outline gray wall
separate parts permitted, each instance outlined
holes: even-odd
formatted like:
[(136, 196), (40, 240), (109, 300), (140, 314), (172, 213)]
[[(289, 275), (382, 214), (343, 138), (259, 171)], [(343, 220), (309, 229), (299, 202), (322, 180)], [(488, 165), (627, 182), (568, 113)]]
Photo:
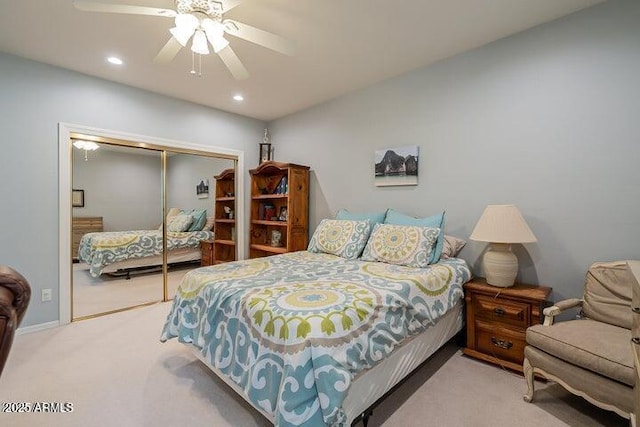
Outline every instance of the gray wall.
[(157, 228), (162, 220), (162, 168), (160, 152), (134, 148), (122, 149), (118, 151), (110, 151), (108, 146), (102, 143), (100, 149), (88, 153), (88, 160), (84, 161), (84, 150), (73, 149), (73, 189), (84, 189), (85, 206), (73, 208), (73, 216), (99, 216), (103, 218), (104, 231), (135, 230), (145, 230)]
[[(447, 210), (447, 233), (467, 239), (486, 204), (516, 203), (539, 241), (518, 249), (521, 281), (552, 285), (555, 299), (580, 295), (585, 271), (593, 261), (640, 258), (640, 139), (640, 1), (612, 1), (404, 75), (269, 124), (278, 159), (312, 166), (311, 207), (311, 229), (342, 206), (354, 211), (382, 210), (389, 207), (420, 216)], [(375, 149), (415, 144), (420, 147), (419, 186), (380, 188), (373, 186), (373, 162)], [(478, 258), (486, 244), (471, 241), (461, 254), (481, 275)]]
[[(20, 271), (30, 282), (33, 288), (33, 298), (22, 325), (27, 326), (59, 319), (58, 282), (58, 123), (63, 122), (212, 146), (221, 146), (244, 151), (247, 168), (257, 164), (257, 144), (262, 140), (263, 122), (219, 111), (39, 63), (0, 53), (0, 128), (2, 132), (0, 166), (0, 264), (10, 265)], [(53, 288), (53, 302), (40, 303), (40, 295), (43, 288)]]
[[(174, 207), (191, 210), (194, 209), (207, 209), (207, 216), (214, 216), (215, 181), (214, 177), (227, 168), (234, 168), (234, 160), (182, 154), (177, 154), (168, 156), (167, 163), (167, 209)], [(201, 178), (207, 178), (209, 181), (209, 197), (201, 199), (197, 197), (195, 187)]]

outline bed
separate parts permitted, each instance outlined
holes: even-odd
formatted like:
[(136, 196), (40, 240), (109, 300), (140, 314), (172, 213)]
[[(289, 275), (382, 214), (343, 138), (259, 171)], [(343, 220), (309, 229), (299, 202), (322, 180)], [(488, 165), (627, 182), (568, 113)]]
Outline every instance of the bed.
[(463, 284), (472, 277), (466, 261), (456, 258), (444, 259), (422, 268), (351, 259), (329, 254), (301, 251), (195, 269), (186, 274), (179, 288), (161, 334), (161, 342), (174, 338), (189, 345), (206, 365), (276, 426), (347, 426), (462, 329), (462, 312)]
[[(92, 277), (98, 277), (102, 274), (142, 267), (162, 265), (163, 261), (162, 251), (163, 247), (162, 231), (156, 230), (135, 230), (131, 231), (95, 232), (85, 234), (80, 241), (78, 256), (80, 261), (89, 265), (89, 271)], [(200, 245), (201, 240), (208, 240), (213, 238), (213, 231), (193, 231), (177, 232), (167, 231), (167, 251), (168, 263), (173, 263), (200, 260), (201, 256)]]

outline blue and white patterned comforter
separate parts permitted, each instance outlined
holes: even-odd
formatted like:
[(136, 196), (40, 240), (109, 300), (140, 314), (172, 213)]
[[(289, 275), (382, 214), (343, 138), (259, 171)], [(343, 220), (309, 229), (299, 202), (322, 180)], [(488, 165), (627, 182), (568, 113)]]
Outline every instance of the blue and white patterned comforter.
[(464, 260), (452, 258), (424, 268), (411, 268), (376, 262), (349, 261), (336, 256), (302, 251), (264, 258), (240, 261), (192, 270), (183, 279), (162, 332), (161, 342), (177, 336), (178, 341), (195, 345), (207, 361), (240, 387), (252, 403), (274, 417), (276, 426), (343, 426), (347, 421), (341, 406), (351, 383), (358, 374), (374, 366), (410, 337), (427, 329), (463, 296), (462, 284), (470, 279), (470, 270)]
[[(121, 261), (158, 255), (162, 254), (163, 247), (162, 240), (162, 232), (158, 230), (135, 230), (131, 231), (103, 232), (94, 232), (85, 234), (80, 241), (78, 255), (80, 261), (89, 264), (92, 277), (98, 277), (106, 266)], [(193, 232), (167, 232), (167, 250), (186, 248), (198, 248), (201, 240), (213, 239), (213, 231), (195, 231)]]

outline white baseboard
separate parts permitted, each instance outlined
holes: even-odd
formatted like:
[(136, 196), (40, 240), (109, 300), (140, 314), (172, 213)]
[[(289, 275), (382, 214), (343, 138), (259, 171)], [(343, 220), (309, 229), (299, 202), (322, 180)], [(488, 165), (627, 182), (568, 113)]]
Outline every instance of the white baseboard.
[(60, 326), (60, 321), (53, 321), (19, 328), (16, 331), (16, 336), (40, 331), (53, 328)]

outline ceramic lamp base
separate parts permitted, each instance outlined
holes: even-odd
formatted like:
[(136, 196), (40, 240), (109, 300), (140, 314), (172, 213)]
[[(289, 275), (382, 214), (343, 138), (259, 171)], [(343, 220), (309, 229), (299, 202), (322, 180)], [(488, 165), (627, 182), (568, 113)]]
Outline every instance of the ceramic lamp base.
[(518, 261), (516, 256), (510, 249), (510, 244), (502, 244), (492, 243), (490, 248), (484, 255), (482, 263), (483, 268), (486, 278), (486, 282), (491, 285), (499, 287), (510, 287), (514, 285), (518, 270)]

